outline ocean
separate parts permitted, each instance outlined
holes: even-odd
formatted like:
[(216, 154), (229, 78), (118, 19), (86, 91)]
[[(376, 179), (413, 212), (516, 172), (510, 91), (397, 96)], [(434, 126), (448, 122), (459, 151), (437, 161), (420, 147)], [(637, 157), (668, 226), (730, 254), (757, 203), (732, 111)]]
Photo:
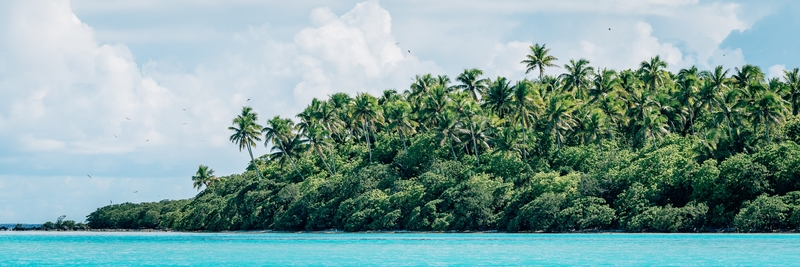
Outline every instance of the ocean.
[(602, 265), (629, 266), (800, 266), (800, 235), (792, 234), (634, 234), (612, 233), (582, 234), (444, 233), (220, 233), (130, 232), (50, 232), (32, 231), (22, 232), (0, 231), (0, 266), (281, 266), (390, 266), (451, 265), (595, 266)]

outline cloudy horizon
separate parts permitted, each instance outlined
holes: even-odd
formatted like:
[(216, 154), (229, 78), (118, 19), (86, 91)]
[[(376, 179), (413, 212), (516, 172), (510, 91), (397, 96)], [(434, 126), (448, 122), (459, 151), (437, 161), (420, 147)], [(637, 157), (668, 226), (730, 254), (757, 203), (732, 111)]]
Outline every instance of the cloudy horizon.
[[(572, 59), (587, 58), (594, 67), (620, 69), (637, 68), (640, 61), (659, 55), (673, 71), (694, 66), (706, 70), (721, 64), (730, 69), (746, 64), (759, 65), (769, 77), (780, 77), (782, 70), (798, 67), (799, 54), (791, 50), (799, 37), (788, 35), (800, 26), (795, 15), (800, 5), (789, 0), (766, 4), (755, 1), (654, 0), (488, 1), (336, 1), (311, 1), (300, 3), (263, 0), (191, 1), (12, 0), (0, 3), (0, 157), (0, 223), (41, 223), (64, 215), (79, 222), (98, 207), (111, 203), (144, 202), (193, 197), (197, 192), (190, 179), (199, 164), (208, 165), (220, 176), (244, 171), (250, 157), (228, 141), (230, 120), (246, 105), (254, 107), (262, 123), (274, 116), (293, 117), (312, 100), (337, 92), (378, 94), (386, 89), (406, 90), (415, 75), (429, 73), (455, 76), (465, 68), (481, 68), (488, 77), (504, 76), (510, 79), (533, 78), (520, 62), (534, 43), (547, 44), (560, 66)], [(253, 154), (270, 152), (260, 143)], [(550, 68), (547, 74), (560, 74), (562, 69)]]

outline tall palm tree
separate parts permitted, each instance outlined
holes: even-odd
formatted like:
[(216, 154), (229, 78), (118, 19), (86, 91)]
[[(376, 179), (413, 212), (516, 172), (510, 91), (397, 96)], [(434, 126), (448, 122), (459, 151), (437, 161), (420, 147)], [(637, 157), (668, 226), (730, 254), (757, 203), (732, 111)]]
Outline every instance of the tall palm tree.
[(643, 119), (638, 121), (639, 127), (637, 134), (643, 140), (641, 144), (646, 144), (648, 137), (651, 137), (654, 145), (656, 145), (656, 139), (661, 136), (669, 132), (666, 127), (667, 118), (662, 115), (656, 108), (648, 107), (643, 115)]
[(327, 162), (327, 158), (322, 151), (324, 149), (330, 147), (330, 143), (329, 143), (327, 138), (329, 134), (326, 129), (322, 125), (315, 121), (311, 121), (311, 122), (304, 125), (300, 130), (300, 134), (304, 139), (308, 146), (316, 152), (325, 167), (331, 175), (335, 174), (334, 170), (329, 165)]
[(667, 63), (662, 60), (658, 55), (647, 61), (642, 61), (640, 64), (640, 68), (639, 70), (642, 74), (642, 78), (650, 88), (652, 92), (656, 91), (659, 85), (663, 85), (667, 75), (668, 75), (665, 69), (667, 68)]
[(293, 166), (297, 174), (304, 180), (304, 176), (302, 174), (299, 170), (293, 158), (298, 158), (302, 152), (304, 152), (306, 148), (305, 145), (306, 140), (301, 139), (301, 135), (293, 135), (287, 138), (289, 140), (279, 141), (280, 145), (274, 145), (271, 149), (272, 154), (271, 156), (273, 160), (278, 159), (282, 164), (288, 159)]
[(765, 126), (765, 134), (768, 146), (770, 143), (770, 123), (778, 123), (782, 121), (787, 110), (785, 105), (789, 103), (780, 97), (778, 92), (779, 88), (774, 88), (777, 86), (770, 86), (762, 84), (752, 87), (761, 87), (758, 91), (752, 105), (749, 106), (750, 116), (754, 124), (763, 123)]
[(411, 85), (408, 92), (409, 92), (408, 99), (412, 104), (412, 107), (416, 112), (420, 107), (414, 104), (419, 104), (421, 99), (428, 94), (429, 90), (437, 84), (439, 84), (439, 80), (433, 77), (431, 73), (421, 75), (416, 75), (414, 81)]
[(784, 79), (787, 85), (787, 97), (792, 109), (792, 115), (797, 116), (800, 111), (800, 69), (795, 68), (790, 71), (788, 70), (784, 70)]
[(260, 136), (262, 132), (262, 126), (257, 123), (258, 117), (257, 113), (253, 111), (251, 107), (244, 106), (241, 113), (237, 117), (233, 119), (233, 126), (227, 128), (235, 133), (230, 136), (229, 140), (239, 146), (240, 151), (246, 147), (251, 158), (251, 162), (255, 168), (258, 175), (259, 179), (263, 178), (258, 166), (254, 160), (251, 147), (256, 147), (256, 141), (261, 141)]
[(387, 103), (384, 108), (385, 118), (387, 122), (387, 127), (396, 131), (403, 145), (404, 153), (407, 149), (405, 138), (408, 135), (413, 133), (418, 124), (417, 122), (411, 119), (411, 107), (409, 103), (405, 101), (396, 101)]
[(208, 166), (203, 165), (199, 165), (198, 169), (195, 175), (191, 177), (193, 184), (193, 188), (197, 188), (198, 192), (203, 185), (207, 187), (218, 179), (214, 175), (214, 170), (209, 168)]
[(555, 56), (549, 55), (550, 49), (546, 48), (546, 44), (539, 45), (537, 42), (535, 45), (529, 47), (531, 52), (527, 55), (526, 54), (526, 59), (520, 62), (521, 63), (526, 65), (526, 74), (537, 69), (539, 70), (539, 80), (541, 80), (544, 76), (545, 67), (559, 67), (553, 62), (558, 60)]
[(546, 131), (553, 134), (557, 144), (559, 154), (563, 141), (565, 132), (572, 129), (574, 122), (572, 115), (573, 111), (578, 107), (574, 100), (573, 96), (564, 92), (552, 94), (546, 101), (545, 115), (545, 119), (547, 123)]
[(435, 85), (422, 100), (422, 106), (419, 111), (419, 121), (426, 127), (436, 127), (439, 123), (438, 121), (449, 105), (450, 103), (450, 97), (444, 86), (439, 85)]
[(267, 126), (263, 130), (265, 137), (265, 146), (272, 141), (273, 145), (271, 149), (273, 158), (279, 158), (282, 162), (288, 159), (293, 166), (298, 175), (304, 180), (304, 177), (297, 166), (293, 158), (297, 156), (302, 142), (298, 135), (294, 134), (292, 131), (294, 125), (290, 119), (283, 119), (278, 116), (276, 116), (267, 122)]
[(567, 72), (559, 76), (564, 82), (564, 89), (575, 93), (576, 98), (582, 98), (585, 96), (587, 88), (590, 84), (594, 69), (593, 67), (589, 66), (590, 61), (583, 59), (579, 59), (578, 61), (570, 60), (569, 64), (564, 65), (564, 67)]
[(603, 69), (594, 77), (592, 85), (588, 92), (588, 96), (591, 98), (588, 104), (593, 104), (599, 100), (604, 99), (608, 96), (615, 92), (619, 87), (619, 80), (616, 76), (616, 72), (612, 70)]
[[(527, 80), (518, 81), (514, 87), (512, 109), (512, 120), (514, 124), (520, 126), (522, 133), (522, 141), (526, 146), (528, 143), (528, 128), (532, 127), (535, 122), (544, 109), (544, 102), (540, 93), (533, 82)], [(524, 159), (527, 159), (527, 150), (520, 151)]]
[(491, 81), (489, 88), (483, 100), (485, 109), (494, 112), (499, 118), (503, 119), (511, 111), (514, 91), (515, 89), (505, 77), (497, 77), (496, 81)]
[(439, 130), (439, 135), (441, 136), (441, 140), (439, 145), (442, 146), (446, 143), (449, 145), (454, 161), (457, 161), (458, 159), (453, 146), (453, 143), (461, 143), (461, 141), (457, 134), (463, 130), (461, 122), (457, 121), (456, 115), (450, 112), (446, 112), (441, 115), (438, 126)]
[(688, 119), (684, 123), (681, 133), (685, 137), (689, 130), (693, 131), (695, 112), (694, 108), (695, 106), (696, 91), (698, 90), (697, 85), (699, 83), (697, 67), (693, 67), (689, 69), (682, 69), (679, 73), (678, 77), (677, 90), (675, 98), (678, 104), (679, 108), (678, 110), (684, 113)]
[(756, 66), (750, 64), (746, 64), (741, 68), (734, 68), (736, 72), (732, 77), (734, 83), (739, 89), (744, 90), (750, 90), (750, 85), (758, 82), (764, 79), (764, 75), (760, 68)]
[(476, 127), (482, 120), (482, 116), (479, 115), (483, 112), (480, 107), (473, 99), (462, 94), (456, 94), (452, 97), (454, 101), (452, 107), (453, 111), (457, 114), (461, 122), (467, 126), (467, 129), (462, 130), (462, 132), (468, 133), (471, 139), (476, 160), (476, 165), (480, 167), (480, 161), (478, 149), (478, 138), (475, 137), (481, 133), (476, 133)]
[(372, 157), (369, 134), (372, 128), (372, 124), (383, 119), (380, 115), (380, 108), (377, 103), (377, 99), (370, 95), (365, 93), (358, 93), (353, 104), (353, 116), (357, 121), (361, 122), (365, 140), (369, 154), (370, 163), (372, 163)]
[(454, 86), (458, 89), (469, 93), (472, 97), (475, 102), (479, 101), (478, 100), (478, 95), (482, 94), (488, 89), (487, 84), (489, 79), (481, 79), (480, 77), (483, 73), (481, 70), (473, 68), (474, 69), (466, 69), (455, 79), (462, 84)]

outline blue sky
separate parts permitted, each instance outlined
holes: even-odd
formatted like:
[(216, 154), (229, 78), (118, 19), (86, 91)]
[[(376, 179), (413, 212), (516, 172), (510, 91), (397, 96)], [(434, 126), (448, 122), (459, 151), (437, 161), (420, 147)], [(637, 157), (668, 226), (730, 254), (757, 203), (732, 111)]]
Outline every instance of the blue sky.
[[(624, 0), (480, 1), (367, 1), (177, 0), (104, 1), (100, 0), (16, 0), (0, 2), (0, 222), (42, 222), (63, 215), (79, 221), (102, 204), (188, 198), (196, 193), (189, 180), (199, 164), (209, 165), (220, 175), (242, 172), (249, 158), (228, 141), (227, 126), (244, 104), (254, 107), (263, 121), (275, 115), (294, 116), (314, 97), (324, 97), (336, 91), (377, 93), (387, 88), (406, 89), (414, 75), (429, 72), (454, 76), (464, 68), (482, 68), (487, 75), (520, 79), (526, 77), (520, 61), (532, 43), (546, 43), (561, 65), (570, 59), (587, 58), (597, 67), (635, 68), (641, 61), (660, 54), (674, 71), (694, 65), (703, 70), (722, 64), (730, 69), (748, 63), (760, 65), (769, 75), (779, 75), (783, 69), (799, 67), (800, 55), (795, 52), (798, 36), (800, 4), (787, 1)], [(261, 143), (253, 153), (269, 153)], [(553, 67), (547, 73), (558, 74), (561, 70)]]

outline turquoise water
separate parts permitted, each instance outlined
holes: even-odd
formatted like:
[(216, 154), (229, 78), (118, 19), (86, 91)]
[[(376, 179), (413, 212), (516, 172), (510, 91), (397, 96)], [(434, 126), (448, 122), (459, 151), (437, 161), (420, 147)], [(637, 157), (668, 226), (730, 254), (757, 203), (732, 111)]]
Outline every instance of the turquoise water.
[(127, 233), (60, 232), (0, 232), (0, 266), (36, 265), (104, 266), (113, 265), (136, 266), (217, 266), (332, 265), (355, 266), (371, 265), (390, 266), (423, 265), (614, 265), (630, 266), (653, 265), (731, 266), (800, 265), (800, 235), (788, 234), (437, 234), (424, 233), (404, 234), (226, 233)]

